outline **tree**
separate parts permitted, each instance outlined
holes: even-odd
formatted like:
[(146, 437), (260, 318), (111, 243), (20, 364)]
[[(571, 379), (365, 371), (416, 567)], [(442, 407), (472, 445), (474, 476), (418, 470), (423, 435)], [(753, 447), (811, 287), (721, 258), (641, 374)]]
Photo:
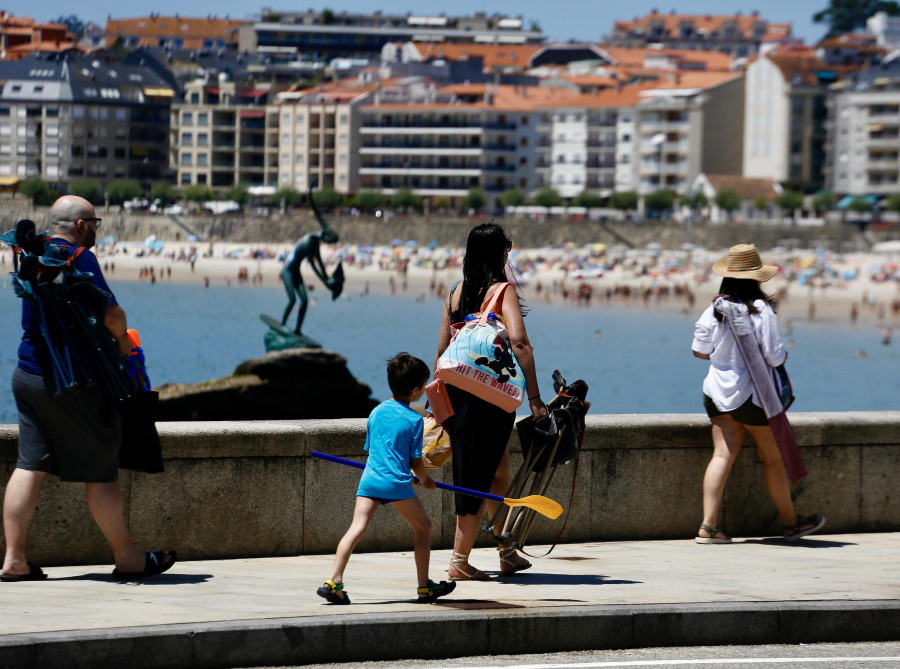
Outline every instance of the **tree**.
[(681, 197), (680, 200), (681, 204), (685, 206), (693, 212), (696, 212), (708, 205), (708, 199), (703, 191), (693, 191)]
[(585, 189), (574, 198), (573, 197), (572, 205), (588, 208), (594, 208), (602, 206), (604, 198), (597, 193)]
[(873, 203), (868, 198), (860, 196), (856, 196), (849, 202), (848, 209), (857, 213), (863, 213), (871, 211), (873, 208)]
[(544, 188), (536, 193), (533, 199), (533, 203), (538, 206), (549, 207), (559, 206), (563, 204), (563, 199), (553, 188)]
[(215, 196), (212, 190), (207, 185), (189, 185), (183, 192), (184, 201), (202, 203), (210, 200), (214, 200)]
[(434, 203), (434, 207), (439, 210), (444, 210), (448, 209), (451, 205), (451, 201), (449, 197), (443, 196), (435, 198)]
[(81, 38), (82, 35), (86, 26), (85, 22), (75, 15), (71, 14), (69, 15), (62, 15), (51, 21), (54, 23), (59, 23), (65, 25), (68, 31), (74, 33)]
[(343, 196), (330, 186), (326, 186), (313, 193), (313, 198), (315, 203), (320, 209), (327, 210), (331, 210), (339, 206), (343, 200)]
[(334, 23), (334, 12), (327, 8), (322, 11), (321, 16), (323, 25), (329, 25)]
[(803, 206), (803, 194), (799, 192), (791, 190), (786, 190), (776, 196), (775, 203), (782, 209), (789, 212), (791, 217), (793, 218), (793, 211)]
[(609, 199), (609, 206), (612, 208), (624, 211), (630, 211), (636, 209), (638, 202), (638, 196), (636, 192), (632, 191), (624, 191), (620, 192), (614, 192)]
[(269, 199), (270, 204), (274, 206), (282, 206), (282, 202), (287, 207), (298, 205), (303, 200), (303, 196), (299, 192), (292, 188), (288, 187), (284, 187), (276, 191)]
[(834, 195), (829, 191), (821, 191), (814, 196), (812, 203), (813, 208), (816, 212), (823, 213), (831, 209), (834, 205)]
[(177, 198), (175, 191), (171, 184), (166, 181), (156, 181), (151, 185), (150, 196), (153, 200), (160, 199), (165, 204), (173, 203)]
[(755, 197), (753, 201), (753, 208), (757, 211), (768, 211), (770, 203), (769, 199), (764, 196), (760, 195)]
[(104, 203), (104, 194), (103, 189), (100, 183), (91, 179), (78, 179), (71, 182), (69, 188), (71, 194), (81, 197), (96, 205)]
[(667, 190), (658, 190), (645, 196), (644, 201), (644, 206), (647, 211), (661, 216), (663, 212), (671, 210), (675, 202), (675, 193)]
[(502, 206), (507, 207), (521, 206), (525, 204), (527, 200), (525, 193), (518, 189), (508, 189), (500, 195), (499, 201)]
[(741, 204), (741, 198), (733, 189), (725, 189), (715, 194), (714, 201), (716, 206), (725, 211), (730, 219), (734, 211), (740, 208)]
[(461, 200), (461, 206), (465, 208), (478, 210), (484, 207), (486, 200), (486, 195), (484, 189), (477, 187), (472, 187), (469, 190), (467, 195)]
[(144, 194), (144, 190), (136, 180), (126, 179), (119, 179), (109, 183), (106, 190), (106, 195), (110, 202), (117, 204), (121, 204), (128, 200), (142, 197)]
[(361, 191), (356, 194), (352, 201), (356, 207), (364, 211), (369, 211), (377, 209), (383, 205), (384, 201), (384, 197), (381, 191), (375, 190)]
[(889, 211), (896, 212), (900, 212), (900, 194), (893, 194), (887, 198), (885, 204), (885, 208)]
[(225, 199), (237, 202), (242, 208), (248, 204), (251, 198), (249, 191), (246, 186), (237, 185), (230, 188), (225, 195)]
[(391, 199), (392, 206), (401, 209), (419, 209), (422, 205), (422, 198), (414, 193), (410, 188), (399, 188), (393, 195)]
[(45, 181), (38, 177), (33, 177), (21, 183), (20, 190), (24, 195), (31, 197), (33, 205), (38, 205), (42, 199), (46, 197), (49, 193), (49, 185)]
[(891, 16), (900, 16), (900, 5), (897, 1), (883, 0), (830, 0), (829, 7), (813, 15), (813, 22), (827, 24), (829, 28), (826, 37), (833, 37), (844, 33), (853, 32), (858, 28), (865, 28), (866, 20), (877, 12), (884, 12)]

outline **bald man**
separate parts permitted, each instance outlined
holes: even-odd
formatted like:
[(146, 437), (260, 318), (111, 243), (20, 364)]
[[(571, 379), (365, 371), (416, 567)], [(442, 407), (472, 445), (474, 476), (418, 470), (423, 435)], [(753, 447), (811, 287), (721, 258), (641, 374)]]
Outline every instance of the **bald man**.
[[(111, 548), (115, 563), (114, 577), (125, 580), (140, 579), (167, 571), (177, 559), (174, 551), (143, 552), (133, 544), (124, 517), (118, 483), (118, 452), (121, 441), (121, 429), (118, 411), (102, 384), (62, 393), (56, 392), (49, 352), (30, 302), (23, 299), (23, 335), (18, 351), (19, 363), (13, 375), (12, 384), (19, 414), (19, 452), (17, 464), (6, 487), (3, 510), (6, 550), (0, 581), (29, 581), (47, 578), (40, 567), (27, 561), (25, 550), (27, 532), (37, 505), (41, 486), (47, 473), (55, 473), (61, 480), (85, 483), (89, 509)], [(104, 278), (97, 259), (89, 249), (94, 245), (101, 222), (90, 202), (77, 196), (67, 195), (55, 201), (50, 210), (52, 243), (67, 248), (72, 256), (79, 247), (85, 247), (72, 262), (79, 271), (91, 273), (93, 284), (111, 295), (104, 324), (122, 356), (130, 355), (131, 347), (126, 333), (127, 319)]]

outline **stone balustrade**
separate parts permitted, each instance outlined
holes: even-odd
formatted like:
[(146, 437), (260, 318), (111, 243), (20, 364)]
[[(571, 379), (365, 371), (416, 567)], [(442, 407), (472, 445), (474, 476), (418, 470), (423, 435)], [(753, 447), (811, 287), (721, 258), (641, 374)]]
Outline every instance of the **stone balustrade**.
[[(311, 450), (362, 460), (365, 419), (336, 420), (223, 422), (175, 422), (158, 424), (166, 465), (165, 473), (152, 475), (122, 471), (120, 481), (127, 519), (136, 543), (145, 549), (176, 548), (184, 559), (213, 559), (332, 552), (351, 518), (359, 470), (311, 458)], [(561, 542), (693, 538), (701, 518), (702, 477), (712, 452), (709, 422), (705, 415), (651, 414), (645, 415), (589, 415), (573, 491), (574, 462), (559, 468), (547, 494), (571, 509)], [(900, 412), (890, 412), (798, 413), (791, 416), (810, 476), (792, 487), (796, 506), (800, 513), (824, 512), (829, 520), (825, 532), (900, 531)], [(29, 537), (29, 558), (43, 565), (110, 563), (111, 553), (89, 515), (82, 486), (47, 477)], [(765, 489), (761, 466), (749, 437), (726, 486), (721, 526), (737, 536), (780, 536), (780, 522)], [(381, 509), (358, 551), (412, 550), (412, 532), (394, 511)], [(418, 490), (433, 523), (433, 547), (450, 548), (454, 531), (453, 496), (449, 492)], [(0, 481), (4, 486), (15, 464), (17, 426), (0, 426)], [(540, 517), (530, 535), (529, 544), (550, 543), (562, 529), (565, 514), (555, 522)], [(515, 432), (511, 442), (514, 472), (522, 460)], [(434, 477), (451, 483), (449, 464)]]

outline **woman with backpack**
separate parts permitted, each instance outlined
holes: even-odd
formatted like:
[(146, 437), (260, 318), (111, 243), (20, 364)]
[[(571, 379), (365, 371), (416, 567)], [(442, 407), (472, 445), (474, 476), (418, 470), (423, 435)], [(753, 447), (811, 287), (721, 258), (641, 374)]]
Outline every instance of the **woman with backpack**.
[[(467, 315), (482, 312), (495, 297), (499, 298), (492, 311), (502, 320), (508, 333), (510, 349), (524, 376), (526, 400), (534, 420), (547, 415), (547, 408), (541, 398), (536, 376), (532, 351), (524, 323), (525, 310), (514, 286), (507, 283), (505, 270), (511, 243), (500, 224), (486, 223), (475, 227), (469, 233), (463, 265), (463, 279), (454, 286), (444, 304), (434, 369), (438, 370), (440, 356), (449, 347), (453, 333), (452, 325), (462, 322)], [(509, 411), (448, 382), (446, 391), (455, 414), (443, 423), (451, 439), (454, 485), (504, 495), (510, 483), (510, 459), (508, 443), (516, 417), (515, 410)], [(490, 580), (488, 575), (469, 564), (469, 555), (473, 547), (485, 507), (493, 514), (497, 504), (457, 494), (455, 499), (457, 522), (453, 554), (448, 570), (449, 580)], [(528, 569), (532, 565), (520, 555), (511, 544), (499, 544), (501, 576)]]

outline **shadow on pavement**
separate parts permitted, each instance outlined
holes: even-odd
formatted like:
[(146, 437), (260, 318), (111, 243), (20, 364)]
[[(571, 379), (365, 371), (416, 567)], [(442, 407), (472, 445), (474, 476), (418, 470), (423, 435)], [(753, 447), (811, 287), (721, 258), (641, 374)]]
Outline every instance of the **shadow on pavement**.
[(521, 573), (495, 578), (500, 582), (519, 585), (552, 585), (569, 586), (592, 585), (625, 584), (640, 584), (640, 581), (622, 580), (610, 580), (606, 576), (595, 574), (556, 574), (528, 572), (530, 573)]
[(790, 542), (780, 538), (750, 539), (737, 542), (735, 543), (753, 544), (757, 544), (793, 548), (797, 547), (806, 548), (838, 548), (848, 546), (855, 546), (859, 544), (852, 542), (845, 542), (807, 537), (795, 542)]
[(111, 574), (102, 573), (86, 574), (75, 576), (56, 578), (51, 576), (49, 580), (60, 581), (70, 580), (74, 581), (83, 580), (103, 582), (110, 582), (124, 584), (159, 585), (172, 585), (193, 584), (206, 582), (214, 576), (211, 574), (196, 574), (184, 575), (168, 572), (144, 579), (128, 580), (114, 579)]

